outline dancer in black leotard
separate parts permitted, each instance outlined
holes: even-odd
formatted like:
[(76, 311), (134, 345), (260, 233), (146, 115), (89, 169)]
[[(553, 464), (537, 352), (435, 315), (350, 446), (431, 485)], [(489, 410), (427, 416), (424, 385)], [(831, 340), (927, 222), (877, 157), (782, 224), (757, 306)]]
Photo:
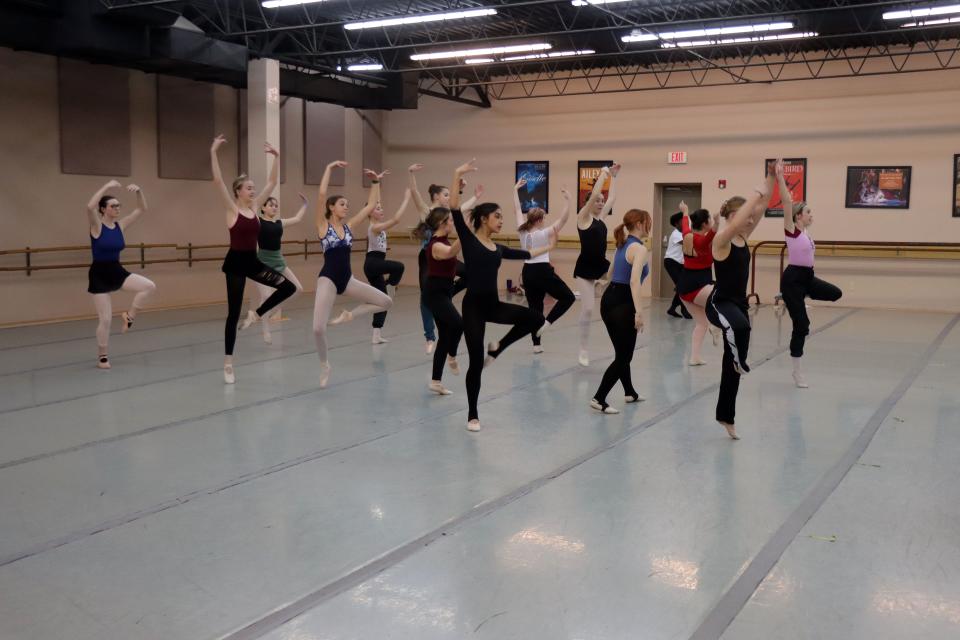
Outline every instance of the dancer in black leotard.
[[(494, 203), (482, 203), (473, 210), (473, 231), (467, 224), (459, 208), (459, 193), (451, 195), (450, 201), (454, 223), (461, 243), (467, 272), (467, 289), (462, 306), (465, 338), (469, 357), (469, 366), (466, 378), (469, 411), (467, 430), (479, 431), (481, 427), (478, 416), (477, 405), (481, 382), (481, 371), (515, 341), (539, 329), (544, 321), (543, 316), (530, 309), (499, 301), (497, 278), (501, 259), (525, 260), (548, 251), (556, 245), (556, 235), (551, 244), (529, 252), (514, 249), (495, 243), (491, 238), (502, 229), (503, 220), (500, 206)], [(513, 325), (508, 333), (497, 343), (491, 343), (484, 358), (484, 334), (486, 322)], [(456, 169), (453, 184), (458, 184), (463, 175), (478, 169), (472, 160)]]
[(776, 172), (770, 171), (764, 184), (749, 198), (735, 197), (726, 201), (721, 208), (720, 215), (725, 221), (713, 239), (712, 248), (716, 281), (706, 305), (706, 314), (711, 323), (722, 330), (724, 353), (722, 363), (722, 372), (716, 414), (716, 418), (732, 439), (739, 439), (735, 429), (735, 408), (741, 375), (750, 371), (747, 361), (751, 327), (748, 314), (747, 285), (749, 277), (750, 255), (747, 240), (763, 216), (771, 195)]
[[(371, 212), (367, 236), (368, 241), (366, 258), (363, 269), (368, 282), (377, 289), (389, 295), (387, 287), (392, 286), (395, 291), (404, 273), (404, 266), (401, 262), (385, 259), (388, 246), (387, 231), (398, 224), (411, 199), (411, 193), (408, 187), (401, 205), (392, 218), (386, 219), (381, 203), (378, 202)], [(371, 341), (374, 345), (383, 344), (389, 341), (381, 336), (387, 313), (383, 311), (374, 313), (372, 321), (373, 334)]]

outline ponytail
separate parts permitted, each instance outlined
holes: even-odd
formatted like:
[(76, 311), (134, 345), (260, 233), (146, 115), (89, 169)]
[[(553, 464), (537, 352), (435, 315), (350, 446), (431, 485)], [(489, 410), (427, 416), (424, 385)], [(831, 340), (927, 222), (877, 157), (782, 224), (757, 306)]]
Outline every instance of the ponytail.
[(625, 225), (622, 223), (615, 227), (614, 231), (614, 235), (615, 243), (618, 248), (622, 247), (626, 240), (626, 236)]
[(451, 214), (449, 209), (442, 207), (435, 207), (430, 212), (425, 219), (418, 224), (411, 232), (411, 237), (422, 241), (426, 239), (428, 234), (435, 232), (446, 220)]
[(623, 222), (615, 227), (614, 232), (615, 241), (617, 248), (621, 248), (626, 242), (626, 238), (627, 232), (635, 230), (639, 226), (644, 226), (649, 229), (652, 224), (652, 218), (648, 211), (637, 209), (631, 209), (624, 214)]
[(518, 231), (521, 233), (525, 233), (529, 231), (545, 217), (546, 213), (544, 209), (537, 207), (529, 209), (525, 222), (518, 227)]

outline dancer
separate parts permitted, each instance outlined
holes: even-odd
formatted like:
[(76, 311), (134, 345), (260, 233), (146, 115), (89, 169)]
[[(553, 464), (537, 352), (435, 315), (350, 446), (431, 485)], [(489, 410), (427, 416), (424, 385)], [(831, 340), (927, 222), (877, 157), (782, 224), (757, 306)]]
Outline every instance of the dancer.
[[(679, 206), (683, 215), (681, 226), (683, 241), (684, 262), (678, 285), (678, 292), (682, 302), (695, 321), (691, 343), (691, 352), (688, 362), (689, 366), (700, 366), (706, 364), (701, 355), (703, 341), (709, 327), (709, 323), (705, 311), (705, 305), (713, 289), (713, 264), (712, 243), (716, 233), (718, 216), (711, 218), (707, 209), (699, 209), (690, 214), (688, 206), (682, 201)], [(715, 345), (719, 342), (719, 334), (714, 334)]]
[(785, 182), (782, 164), (777, 164), (776, 169), (784, 213), (784, 223), (785, 239), (788, 251), (788, 264), (781, 277), (781, 295), (794, 325), (789, 346), (793, 365), (793, 377), (797, 388), (805, 388), (809, 386), (803, 374), (801, 366), (805, 339), (809, 332), (810, 324), (804, 300), (807, 296), (814, 300), (835, 302), (841, 298), (843, 292), (834, 285), (814, 276), (815, 244), (806, 231), (814, 221), (810, 207), (805, 202), (793, 203), (791, 193)]
[[(433, 208), (437, 207), (450, 208), (450, 192), (448, 188), (441, 185), (431, 184), (428, 189), (430, 201), (429, 205), (425, 202), (420, 194), (416, 180), (415, 173), (423, 169), (424, 164), (416, 163), (408, 167), (409, 187), (416, 207), (419, 213), (420, 222), (423, 223)], [(427, 257), (425, 249), (430, 239), (429, 230), (425, 230), (426, 236), (422, 238), (418, 258), (418, 279), (421, 290), (420, 310), (426, 344), (426, 351), (428, 355), (432, 354), (436, 344), (435, 324), (434, 320), (422, 298), (422, 293), (427, 275)], [(465, 288), (465, 268), (463, 263), (458, 260), (456, 276), (460, 279), (456, 282), (454, 294)], [(465, 213), (472, 209), (473, 205), (482, 194), (482, 186), (478, 185), (475, 191), (475, 196), (462, 203), (461, 210)], [(466, 182), (458, 183), (458, 190), (461, 194)]]
[(748, 314), (747, 285), (749, 277), (750, 254), (747, 241), (761, 219), (769, 201), (775, 178), (774, 172), (770, 171), (763, 185), (758, 187), (750, 198), (734, 197), (722, 204), (720, 215), (725, 221), (714, 238), (712, 247), (716, 274), (716, 284), (707, 303), (706, 313), (711, 323), (723, 330), (724, 348), (721, 379), (715, 418), (726, 430), (730, 438), (738, 441), (735, 425), (736, 400), (741, 376), (750, 371), (747, 360), (751, 329)]
[(124, 218), (120, 218), (120, 203), (118, 199), (105, 193), (111, 189), (123, 187), (117, 180), (111, 180), (101, 187), (91, 198), (86, 207), (93, 260), (88, 273), (88, 292), (92, 294), (99, 321), (96, 333), (98, 348), (97, 368), (104, 369), (112, 368), (108, 357), (108, 343), (112, 318), (112, 307), (110, 293), (120, 290), (135, 292), (130, 308), (122, 314), (121, 332), (126, 333), (132, 326), (138, 311), (143, 308), (144, 302), (156, 289), (155, 283), (143, 276), (129, 273), (119, 262), (120, 252), (125, 248), (124, 230), (136, 221), (147, 209), (146, 199), (141, 189), (135, 184), (128, 185), (126, 189), (137, 196), (137, 208)]
[(666, 314), (673, 317), (691, 319), (692, 317), (687, 309), (681, 302), (677, 288), (683, 269), (684, 262), (682, 225), (683, 213), (679, 211), (670, 217), (670, 224), (673, 229), (670, 234), (664, 259), (664, 267), (675, 286), (675, 293)]
[[(411, 190), (407, 188), (401, 205), (393, 217), (386, 219), (381, 203), (377, 202), (371, 212), (367, 235), (367, 251), (363, 269), (368, 282), (378, 290), (388, 294), (387, 286), (392, 286), (395, 292), (404, 272), (403, 263), (386, 259), (387, 244), (387, 231), (398, 224), (411, 199)], [(381, 336), (386, 317), (386, 311), (374, 313), (372, 321), (372, 345), (383, 344), (389, 341)], [(388, 276), (385, 281), (384, 275)]]
[[(346, 161), (333, 161), (326, 167), (318, 191), (317, 227), (324, 256), (324, 264), (318, 276), (314, 308), (313, 329), (317, 350), (321, 364), (320, 388), (326, 387), (331, 369), (328, 359), (328, 348), (326, 338), (327, 326), (347, 322), (363, 314), (385, 311), (392, 306), (392, 299), (385, 293), (353, 277), (350, 261), (353, 236), (350, 227), (355, 226), (368, 217), (380, 199), (380, 181), (389, 171), (378, 173), (365, 168), (364, 173), (372, 179), (366, 206), (348, 220), (349, 202), (344, 196), (338, 195), (326, 197), (332, 168), (349, 166)], [(344, 294), (357, 299), (363, 303), (351, 310), (345, 310), (334, 320), (330, 321), (329, 317), (337, 296)]]
[[(580, 294), (581, 310), (579, 321), (579, 350), (578, 361), (581, 366), (589, 366), (588, 341), (596, 295), (595, 286), (597, 281), (605, 276), (611, 263), (605, 257), (607, 242), (607, 228), (601, 217), (610, 213), (615, 197), (616, 177), (622, 165), (616, 163), (608, 167), (603, 167), (590, 195), (577, 217), (577, 228), (581, 246), (581, 252), (576, 262), (573, 274)], [(608, 200), (604, 202), (602, 187), (609, 175), (611, 183)]]
[[(561, 317), (573, 304), (575, 300), (574, 294), (566, 284), (556, 273), (550, 262), (548, 252), (525, 261), (522, 272), (522, 281), (529, 308), (543, 315), (545, 294), (551, 295), (556, 301), (540, 330), (532, 335), (534, 353), (542, 353), (541, 334)], [(514, 206), (522, 248), (529, 251), (536, 248), (549, 245), (552, 239), (558, 238), (560, 231), (569, 218), (571, 201), (570, 193), (564, 188), (560, 189), (565, 201), (560, 219), (550, 226), (546, 226), (545, 217), (547, 212), (541, 208), (532, 208), (525, 215), (522, 211), (518, 190), (526, 185), (526, 180), (522, 179), (516, 183), (514, 190)]]
[(274, 156), (267, 184), (258, 195), (252, 180), (242, 174), (233, 181), (232, 191), (224, 184), (217, 154), (219, 149), (227, 140), (220, 134), (214, 139), (210, 150), (213, 181), (221, 195), (221, 200), (225, 208), (226, 222), (230, 235), (230, 248), (221, 266), (226, 278), (228, 305), (228, 314), (225, 325), (225, 346), (224, 379), (227, 384), (234, 384), (233, 354), (246, 279), (272, 287), (276, 290), (255, 310), (250, 310), (239, 329), (245, 329), (296, 292), (296, 286), (281, 274), (260, 261), (257, 256), (257, 245), (260, 228), (259, 218), (256, 213), (257, 203), (264, 202), (277, 186), (279, 171), (279, 152), (268, 143), (264, 143), (265, 153)]
[[(300, 209), (292, 218), (279, 219), (279, 204), (277, 199), (271, 196), (266, 199), (260, 211), (260, 229), (258, 239), (259, 250), (257, 256), (263, 264), (280, 273), (295, 286), (295, 294), (303, 292), (303, 287), (292, 270), (287, 266), (282, 251), (282, 236), (285, 227), (291, 225), (299, 223), (304, 217), (308, 203), (306, 197), (302, 194), (298, 194), (302, 202)], [(279, 307), (275, 307), (263, 320), (261, 324), (264, 341), (268, 344), (272, 344), (272, 336), (269, 325), (270, 319), (279, 313)], [(260, 303), (262, 306), (274, 291), (272, 287), (259, 283), (255, 283), (260, 295)]]
[(433, 209), (424, 222), (420, 223), (412, 235), (418, 240), (430, 234), (430, 239), (426, 247), (427, 261), (427, 275), (422, 295), (422, 299), (436, 323), (439, 333), (439, 342), (433, 354), (433, 364), (431, 380), (428, 386), (429, 390), (440, 395), (451, 395), (451, 391), (443, 386), (442, 379), (444, 360), (454, 375), (459, 375), (459, 367), (456, 357), (463, 330), (463, 321), (452, 301), (458, 254), (461, 244), (459, 239), (451, 243), (448, 236), (454, 229), (453, 219), (449, 209), (438, 207)]
[(614, 258), (612, 278), (601, 299), (601, 316), (615, 350), (615, 358), (605, 371), (599, 387), (590, 402), (591, 408), (606, 414), (617, 414), (618, 410), (608, 405), (605, 398), (619, 379), (624, 389), (626, 403), (633, 403), (644, 400), (633, 387), (630, 368), (638, 335), (644, 329), (644, 320), (641, 308), (641, 286), (649, 273), (648, 252), (642, 241), (649, 236), (652, 225), (652, 218), (646, 210), (631, 209), (624, 215), (623, 222), (615, 228), (614, 235), (617, 247)]
[[(460, 193), (450, 195), (450, 203), (454, 224), (461, 244), (467, 271), (467, 290), (462, 305), (464, 332), (469, 358), (469, 365), (466, 377), (469, 410), (467, 430), (476, 432), (481, 429), (477, 408), (482, 369), (490, 364), (511, 344), (525, 335), (537, 331), (544, 322), (543, 316), (530, 309), (499, 301), (497, 278), (502, 259), (526, 260), (547, 252), (557, 243), (555, 234), (550, 245), (529, 251), (513, 249), (494, 242), (491, 237), (502, 229), (503, 219), (499, 205), (487, 202), (476, 206), (473, 212), (472, 222), (473, 230), (469, 228), (459, 208)], [(484, 335), (486, 322), (513, 325), (508, 333), (497, 343), (491, 343), (484, 358)], [(453, 184), (459, 184), (462, 176), (478, 169), (474, 160), (456, 168)]]

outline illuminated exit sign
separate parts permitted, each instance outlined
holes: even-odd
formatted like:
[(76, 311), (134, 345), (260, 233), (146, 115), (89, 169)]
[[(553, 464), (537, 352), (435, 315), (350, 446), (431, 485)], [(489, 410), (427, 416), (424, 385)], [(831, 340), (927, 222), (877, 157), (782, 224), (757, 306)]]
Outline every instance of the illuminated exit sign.
[(687, 164), (687, 152), (683, 151), (674, 151), (668, 153), (668, 164)]

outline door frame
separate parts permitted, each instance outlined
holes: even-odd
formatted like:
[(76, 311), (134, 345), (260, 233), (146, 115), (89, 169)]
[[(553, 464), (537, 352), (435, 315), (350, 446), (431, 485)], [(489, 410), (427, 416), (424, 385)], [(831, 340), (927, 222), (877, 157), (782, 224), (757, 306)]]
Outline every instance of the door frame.
[(663, 213), (663, 195), (666, 187), (696, 187), (700, 189), (702, 202), (703, 194), (703, 182), (656, 182), (654, 186), (654, 196), (653, 227), (651, 242), (654, 263), (651, 267), (653, 278), (651, 293), (652, 298), (658, 298), (662, 287), (662, 279), (669, 276), (663, 267), (664, 253), (661, 240), (664, 234)]

